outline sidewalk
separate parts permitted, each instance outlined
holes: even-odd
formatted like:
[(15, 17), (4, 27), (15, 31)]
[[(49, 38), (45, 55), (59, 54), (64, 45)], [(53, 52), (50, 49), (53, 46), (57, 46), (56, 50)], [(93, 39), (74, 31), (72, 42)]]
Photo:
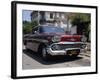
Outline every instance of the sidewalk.
[(87, 44), (85, 49), (81, 50), (80, 56), (81, 55), (83, 55), (89, 57), (91, 56), (91, 43), (87, 43), (89, 42), (85, 43)]
[(86, 52), (82, 52), (79, 54), (85, 56), (90, 57), (91, 55), (91, 51), (87, 51)]

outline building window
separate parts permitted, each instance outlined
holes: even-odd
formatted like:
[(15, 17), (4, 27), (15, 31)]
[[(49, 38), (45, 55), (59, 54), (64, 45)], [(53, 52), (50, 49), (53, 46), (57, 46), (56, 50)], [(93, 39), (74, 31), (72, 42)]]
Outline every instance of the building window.
[(50, 17), (52, 20), (53, 16), (53, 13), (50, 13)]
[(65, 16), (64, 15), (63, 13), (61, 16), (63, 20)]
[(58, 19), (60, 15), (59, 13), (56, 14), (57, 16)]

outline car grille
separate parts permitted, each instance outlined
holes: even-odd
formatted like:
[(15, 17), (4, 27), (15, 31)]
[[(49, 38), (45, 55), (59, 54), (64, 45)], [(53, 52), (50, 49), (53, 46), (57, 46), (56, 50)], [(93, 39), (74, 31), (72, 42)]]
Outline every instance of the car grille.
[(51, 49), (54, 50), (64, 50), (68, 48), (81, 48), (82, 46), (82, 44), (55, 44), (51, 46)]

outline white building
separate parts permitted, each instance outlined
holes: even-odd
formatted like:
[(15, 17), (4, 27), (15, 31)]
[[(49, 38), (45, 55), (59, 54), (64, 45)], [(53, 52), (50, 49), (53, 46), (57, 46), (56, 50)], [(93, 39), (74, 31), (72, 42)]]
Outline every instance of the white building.
[(31, 20), (33, 21), (37, 21), (39, 25), (40, 24), (45, 24), (57, 26), (63, 28), (66, 32), (70, 32), (72, 34), (76, 34), (77, 32), (77, 28), (76, 27), (72, 27), (71, 22), (70, 24), (70, 20), (68, 20), (68, 13), (62, 12), (56, 12), (42, 11), (33, 11), (31, 14)]

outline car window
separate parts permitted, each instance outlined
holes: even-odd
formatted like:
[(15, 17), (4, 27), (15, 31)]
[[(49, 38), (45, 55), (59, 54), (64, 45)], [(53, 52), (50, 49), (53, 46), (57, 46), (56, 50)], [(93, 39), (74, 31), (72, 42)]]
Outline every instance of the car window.
[(63, 29), (59, 27), (50, 27), (46, 26), (48, 27), (44, 26), (46, 27), (40, 27), (40, 30), (39, 28), (40, 33), (65, 33), (64, 29)]

